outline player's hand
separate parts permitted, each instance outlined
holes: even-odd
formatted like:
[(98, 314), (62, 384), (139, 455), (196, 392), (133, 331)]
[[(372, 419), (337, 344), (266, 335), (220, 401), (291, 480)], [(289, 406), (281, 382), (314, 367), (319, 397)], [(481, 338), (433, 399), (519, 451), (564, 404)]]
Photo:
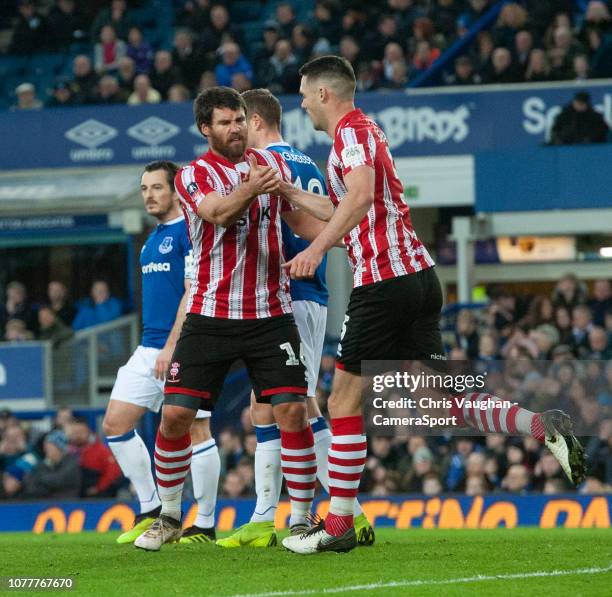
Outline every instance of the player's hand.
[(279, 193), (286, 199), (291, 202), (292, 198), (298, 190), (293, 183), (284, 180), (280, 180), (279, 185)]
[(312, 278), (315, 274), (317, 268), (320, 264), (323, 258), (323, 254), (311, 245), (303, 251), (299, 253), (292, 259), (281, 266), (286, 269), (292, 279), (303, 279)]
[(153, 373), (155, 378), (164, 381), (169, 367), (173, 352), (173, 347), (164, 347), (160, 352), (156, 360), (154, 369)]
[(248, 175), (243, 184), (248, 186), (251, 196), (255, 197), (259, 195), (270, 193), (271, 194), (278, 194), (279, 190), (279, 185), (280, 179), (276, 170), (268, 166), (259, 165), (254, 155), (250, 154), (247, 158), (250, 166), (250, 170)]

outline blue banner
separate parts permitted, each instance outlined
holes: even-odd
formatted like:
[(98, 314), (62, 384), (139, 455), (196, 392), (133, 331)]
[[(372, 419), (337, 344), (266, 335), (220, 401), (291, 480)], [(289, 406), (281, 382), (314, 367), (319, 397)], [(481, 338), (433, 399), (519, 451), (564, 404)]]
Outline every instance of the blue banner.
[(0, 344), (0, 409), (4, 400), (23, 400), (34, 399), (43, 400), (46, 396), (46, 344), (33, 342), (31, 343), (7, 344)]
[[(512, 495), (496, 494), (482, 497), (456, 496), (431, 497), (399, 495), (382, 498), (360, 497), (360, 502), (369, 520), (378, 527), (413, 528), (513, 528), (519, 526), (581, 528), (610, 528), (612, 496), (558, 495)], [(82, 501), (72, 502), (0, 503), (0, 532), (17, 531), (73, 533), (85, 530), (102, 532), (131, 528), (138, 505), (109, 501)], [(216, 526), (219, 531), (228, 531), (248, 522), (255, 506), (255, 499), (226, 500), (220, 499), (216, 509)], [(278, 529), (287, 528), (291, 505), (283, 500), (278, 506), (275, 524)], [(187, 513), (183, 521), (185, 528), (195, 523), (197, 505), (185, 503), (182, 510)], [(328, 499), (316, 500), (313, 510), (325, 518), (329, 507)]]
[[(594, 104), (612, 127), (612, 85), (561, 85), (548, 87), (477, 91), (422, 93), (389, 92), (365, 94), (357, 97), (357, 105), (376, 119), (384, 129), (395, 157), (471, 154), (491, 150), (517, 150), (536, 147), (544, 143), (551, 126), (562, 105), (570, 101), (578, 88), (591, 91)], [(206, 150), (206, 143), (194, 124), (191, 104), (160, 104), (141, 106), (103, 106), (0, 113), (0, 163), (4, 170), (100, 165), (140, 164), (156, 159), (169, 159), (186, 163)], [(300, 107), (300, 97), (281, 97), (283, 108), (283, 134), (286, 141), (318, 160), (327, 160), (330, 142), (325, 133), (314, 131), (306, 114)]]

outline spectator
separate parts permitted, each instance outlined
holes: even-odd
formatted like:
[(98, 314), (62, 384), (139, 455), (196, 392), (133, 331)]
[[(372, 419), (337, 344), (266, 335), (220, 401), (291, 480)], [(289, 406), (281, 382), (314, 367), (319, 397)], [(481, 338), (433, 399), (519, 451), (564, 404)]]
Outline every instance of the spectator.
[(56, 430), (49, 433), (45, 438), (43, 446), (44, 460), (29, 474), (24, 478), (23, 497), (28, 498), (43, 498), (50, 499), (73, 498), (78, 497), (81, 483), (81, 472), (76, 458), (67, 453), (67, 437), (63, 431)]
[(232, 76), (237, 73), (243, 73), (251, 82), (253, 78), (253, 73), (252, 68), (247, 59), (242, 56), (239, 46), (233, 42), (227, 42), (221, 47), (220, 52), (222, 60), (222, 64), (218, 65), (215, 69), (216, 79), (219, 85), (231, 87)]
[(21, 425), (17, 424), (13, 424), (5, 429), (0, 435), (0, 471), (6, 469), (14, 463), (27, 452), (27, 436), (25, 431)]
[(520, 81), (520, 74), (512, 61), (512, 56), (509, 50), (504, 47), (498, 47), (493, 50), (491, 57), (491, 66), (485, 76), (485, 83), (500, 84), (515, 83)]
[(588, 305), (591, 310), (593, 317), (593, 322), (595, 326), (605, 327), (605, 317), (607, 313), (612, 311), (612, 290), (610, 282), (608, 279), (600, 279), (593, 282), (593, 298), (588, 301)]
[(490, 361), (498, 359), (499, 357), (497, 345), (497, 339), (494, 333), (488, 332), (481, 335), (479, 341), (478, 356), (478, 360)]
[(215, 73), (212, 71), (205, 71), (200, 78), (200, 80), (198, 88), (198, 92), (208, 89), (218, 85)]
[(416, 49), (412, 63), (411, 78), (413, 78), (418, 74), (422, 73), (428, 70), (439, 56), (441, 51), (437, 48), (431, 46), (430, 42), (423, 40), (417, 43)]
[(75, 0), (56, 0), (55, 4), (51, 9), (48, 16), (48, 23), (54, 51), (59, 52), (66, 52), (74, 42), (82, 42), (86, 36), (84, 22), (82, 16), (78, 11), (76, 7)]
[(73, 322), (73, 328), (75, 331), (110, 321), (121, 316), (122, 311), (121, 302), (116, 298), (111, 296), (109, 287), (107, 282), (102, 280), (95, 280), (92, 285), (90, 299), (85, 300), (78, 309), (76, 316)]
[(599, 423), (597, 435), (590, 438), (586, 446), (587, 460), (589, 464), (589, 474), (597, 477), (603, 480), (608, 486), (612, 486), (612, 418), (605, 418)]
[(286, 39), (291, 39), (293, 28), (297, 24), (294, 10), (291, 4), (287, 2), (284, 2), (277, 5), (275, 13), (275, 20), (279, 28), (281, 38)]
[(264, 80), (268, 75), (269, 61), (274, 52), (277, 41), (280, 39), (280, 31), (278, 25), (275, 21), (269, 21), (265, 24), (262, 36), (262, 40), (251, 53), (255, 69), (256, 77), (257, 81)]
[(98, 86), (96, 95), (93, 100), (93, 103), (110, 105), (124, 103), (124, 99), (116, 77), (110, 75), (101, 76)]
[(44, 51), (48, 48), (50, 39), (48, 24), (46, 18), (37, 10), (33, 1), (29, 0), (19, 0), (18, 9), (19, 14), (13, 28), (13, 33), (9, 49), (9, 53), (19, 55), (29, 55), (38, 52)]
[(533, 29), (535, 34), (538, 38), (542, 38), (546, 30), (557, 13), (571, 14), (573, 11), (573, 0), (524, 0), (524, 4), (528, 11), (530, 24)]
[(309, 60), (312, 51), (313, 43), (313, 38), (312, 33), (309, 28), (302, 24), (297, 24), (293, 30), (291, 39), (294, 53), (300, 66)]
[(210, 16), (211, 0), (196, 0), (185, 2), (177, 17), (177, 25), (188, 29), (192, 31), (201, 32), (205, 30), (209, 26), (210, 20)]
[(550, 65), (545, 51), (539, 48), (534, 48), (530, 53), (527, 68), (525, 74), (525, 80), (528, 82), (544, 82), (550, 80)]
[(133, 89), (134, 83), (137, 74), (134, 60), (128, 56), (124, 56), (119, 62), (119, 66), (117, 75), (117, 79), (121, 92), (122, 97), (126, 102)]
[(232, 470), (228, 472), (223, 483), (222, 489), (224, 497), (232, 499), (238, 498), (247, 495), (247, 487), (241, 475), (236, 470)]
[(70, 107), (76, 104), (74, 95), (70, 83), (65, 80), (59, 80), (53, 85), (52, 92), (52, 96), (45, 106), (49, 107)]
[(299, 80), (297, 59), (292, 51), (292, 47), (289, 41), (285, 39), (281, 39), (276, 43), (274, 52), (268, 63), (267, 75), (263, 80), (264, 87), (268, 88), (273, 94), (296, 93), (299, 91)]
[(32, 331), (28, 330), (24, 321), (20, 319), (10, 319), (6, 322), (4, 334), (4, 340), (8, 342), (19, 342), (34, 340), (34, 335)]
[(453, 491), (457, 490), (461, 486), (464, 481), (465, 475), (465, 464), (467, 459), (474, 449), (474, 444), (473, 440), (467, 437), (455, 437), (456, 444), (455, 451), (451, 455), (446, 478), (446, 486), (448, 490)]
[(203, 32), (200, 39), (204, 52), (209, 54), (212, 61), (218, 49), (226, 43), (233, 42), (240, 45), (242, 38), (239, 28), (231, 24), (228, 11), (226, 7), (220, 4), (215, 4), (210, 11), (210, 24)]
[(571, 345), (576, 356), (584, 356), (588, 350), (588, 336), (593, 326), (592, 321), (592, 316), (589, 308), (585, 305), (577, 305), (572, 312), (572, 340)]
[(134, 90), (126, 102), (130, 105), (153, 104), (161, 103), (162, 99), (161, 94), (151, 86), (151, 82), (148, 75), (144, 74), (139, 74), (134, 81)]
[(607, 78), (612, 76), (612, 36), (604, 34), (596, 29), (589, 29), (587, 34), (589, 51), (591, 55), (591, 76), (594, 78)]
[(17, 104), (10, 109), (14, 111), (31, 110), (37, 110), (42, 108), (43, 106), (42, 102), (36, 97), (36, 91), (34, 85), (28, 82), (26, 82), (16, 86), (15, 93), (17, 97)]
[[(361, 49), (359, 44), (354, 37), (346, 35), (341, 38), (339, 49), (339, 55), (349, 61), (353, 68), (354, 72), (357, 72), (357, 66), (361, 60)], [(402, 59), (403, 57), (403, 51), (402, 53)]]
[(522, 74), (525, 74), (528, 66), (533, 48), (533, 35), (528, 31), (524, 29), (517, 32), (514, 38), (514, 47), (513, 45), (516, 63)]
[(92, 103), (96, 96), (96, 91), (98, 83), (98, 78), (93, 69), (91, 61), (88, 56), (82, 54), (76, 56), (73, 61), (73, 78), (71, 82), (76, 104), (85, 104)]
[(159, 51), (155, 54), (154, 67), (150, 74), (151, 86), (160, 93), (162, 100), (166, 101), (168, 94), (168, 90), (174, 85), (182, 83), (181, 74), (180, 69), (172, 64), (172, 54), (167, 51)]
[(456, 331), (455, 339), (458, 346), (464, 349), (469, 359), (474, 359), (478, 357), (479, 351), (479, 338), (477, 330), (477, 321), (473, 312), (467, 309), (462, 309), (457, 316)]
[(33, 332), (37, 332), (37, 319), (35, 311), (28, 300), (26, 287), (20, 282), (16, 281), (12, 281), (7, 284), (5, 300), (4, 304), (0, 306), (0, 328), (3, 328), (6, 323), (9, 319), (17, 319), (23, 321), (27, 329)]
[(603, 116), (592, 108), (589, 92), (582, 91), (577, 93), (572, 101), (564, 107), (553, 123), (551, 138), (551, 144), (558, 145), (601, 143), (607, 142), (609, 130)]
[(393, 71), (393, 65), (398, 62), (405, 63), (405, 56), (404, 51), (401, 45), (394, 42), (389, 42), (384, 49), (384, 56), (382, 62), (382, 72), (383, 80), (382, 85), (386, 86), (391, 83)]
[(207, 59), (200, 47), (194, 45), (193, 36), (188, 30), (178, 30), (175, 35), (174, 40), (174, 47), (172, 55), (172, 62), (178, 69), (180, 73), (180, 78), (191, 92), (197, 88), (200, 77), (203, 72), (210, 69), (212, 65)]
[(482, 31), (477, 34), (477, 39), (474, 62), (476, 71), (481, 74), (487, 72), (491, 67), (491, 62), (493, 51), (495, 48), (492, 36), (489, 31)]
[(366, 62), (362, 62), (357, 66), (356, 75), (356, 90), (359, 92), (372, 91), (378, 89), (378, 81), (374, 70), (370, 63)]
[(454, 63), (454, 73), (447, 78), (447, 84), (451, 85), (462, 86), (480, 84), (481, 80), (480, 76), (474, 71), (474, 67), (472, 61), (469, 56), (459, 56)]
[(151, 46), (147, 40), (145, 40), (141, 31), (138, 27), (131, 27), (128, 34), (128, 43), (126, 49), (126, 54), (134, 61), (137, 74), (143, 73), (148, 74), (152, 68), (153, 60), (153, 51)]
[(512, 464), (508, 469), (506, 475), (502, 481), (501, 487), (511, 493), (524, 493), (528, 491), (530, 487), (530, 481), (528, 469), (524, 464)]
[(404, 484), (402, 489), (408, 492), (415, 493), (422, 493), (425, 479), (430, 473), (435, 473), (434, 466), (434, 460), (433, 455), (430, 449), (426, 447), (421, 447), (415, 452), (410, 473)]
[(468, 0), (467, 9), (461, 16), (467, 28), (469, 28), (486, 13), (489, 7), (489, 0)]
[(189, 101), (191, 97), (190, 92), (188, 88), (181, 84), (175, 84), (169, 89), (168, 94), (168, 102), (173, 103), (181, 103)]
[(133, 22), (128, 13), (125, 0), (111, 0), (110, 7), (101, 10), (97, 16), (91, 28), (91, 39), (93, 44), (99, 39), (102, 29), (107, 26), (111, 26), (119, 39), (123, 40), (127, 39), (128, 33), (133, 26)]
[(438, 495), (442, 493), (443, 489), (442, 483), (439, 477), (436, 473), (430, 473), (424, 478), (423, 483), (423, 492), (425, 495), (430, 497)]
[(66, 325), (70, 326), (76, 313), (73, 303), (69, 300), (66, 286), (61, 281), (51, 280), (47, 287), (47, 297), (49, 305)]
[(49, 306), (41, 306), (38, 311), (39, 331), (38, 336), (38, 340), (51, 341), (54, 347), (60, 344), (64, 341), (72, 337), (73, 333), (72, 329), (68, 326), (59, 318), (54, 310)]
[(86, 420), (82, 419), (74, 419), (68, 426), (67, 434), (70, 444), (78, 458), (82, 476), (80, 492), (82, 497), (115, 497), (123, 477), (119, 466), (115, 460), (108, 446), (101, 442), (97, 435), (91, 431)]
[(52, 429), (58, 429), (63, 431), (66, 433), (69, 425), (75, 417), (73, 412), (71, 408), (66, 406), (62, 406), (57, 409), (52, 425)]
[(584, 304), (587, 299), (587, 294), (586, 287), (580, 282), (574, 274), (570, 273), (564, 275), (557, 283), (553, 291), (552, 298), (555, 307), (564, 306), (570, 311), (578, 304)]
[(612, 347), (610, 347), (609, 336), (606, 330), (600, 327), (592, 327), (589, 332), (588, 337), (588, 351), (585, 355), (586, 359), (607, 361), (612, 359)]
[(574, 81), (583, 82), (590, 78), (590, 67), (588, 57), (584, 54), (576, 54), (573, 59), (573, 77)]
[[(326, 0), (317, 0), (314, 9), (313, 17), (309, 24), (309, 28), (313, 31), (313, 39), (325, 39), (331, 45), (337, 45), (340, 39), (341, 31), (340, 23), (333, 2)], [(383, 43), (380, 49), (382, 54)]]
[(526, 26), (528, 14), (527, 11), (519, 4), (515, 2), (509, 2), (503, 6), (500, 12), (497, 23), (494, 30), (494, 38), (497, 46), (501, 46), (510, 49), (514, 47), (515, 38), (518, 32)]
[(464, 3), (459, 0), (436, 0), (429, 12), (428, 15), (432, 22), (436, 24), (436, 28), (449, 42), (454, 37), (456, 29), (456, 23), (460, 13), (461, 5)]
[(397, 30), (397, 23), (391, 15), (385, 14), (379, 18), (378, 23), (377, 30), (369, 34), (364, 39), (363, 44), (363, 60), (380, 60), (383, 55), (388, 44), (392, 43), (396, 43), (404, 50), (403, 40)]
[(108, 74), (112, 74), (117, 71), (121, 58), (126, 55), (127, 48), (125, 42), (117, 38), (115, 30), (111, 25), (105, 25), (100, 32), (100, 42), (95, 45), (94, 52), (94, 66), (96, 71), (99, 75)]

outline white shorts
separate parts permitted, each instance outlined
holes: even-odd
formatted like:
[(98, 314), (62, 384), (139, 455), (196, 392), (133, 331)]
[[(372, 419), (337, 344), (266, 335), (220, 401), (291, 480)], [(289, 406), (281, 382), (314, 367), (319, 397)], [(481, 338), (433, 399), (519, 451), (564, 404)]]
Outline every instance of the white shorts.
[(308, 396), (313, 397), (315, 396), (326, 329), (327, 307), (313, 301), (299, 300), (292, 303), (294, 316), (300, 335), (302, 346), (302, 352), (305, 363), (308, 386)]
[[(110, 399), (134, 404), (148, 409), (154, 412), (159, 412), (163, 402), (164, 381), (157, 379), (153, 374), (156, 360), (161, 350), (155, 348), (139, 346), (125, 365), (119, 368), (117, 376)], [(210, 411), (198, 410), (196, 415), (197, 419), (209, 418), (211, 415)]]

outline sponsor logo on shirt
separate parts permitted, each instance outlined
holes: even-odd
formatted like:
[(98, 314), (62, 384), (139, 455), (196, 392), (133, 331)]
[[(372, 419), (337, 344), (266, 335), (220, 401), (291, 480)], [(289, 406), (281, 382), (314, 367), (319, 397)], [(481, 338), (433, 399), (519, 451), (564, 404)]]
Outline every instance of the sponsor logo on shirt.
[(155, 272), (171, 272), (171, 264), (168, 262), (150, 262), (142, 267), (142, 274), (147, 274)]
[(343, 165), (347, 168), (359, 166), (364, 164), (366, 159), (365, 156), (365, 152), (364, 148), (362, 144), (357, 144), (344, 147), (341, 154)]

